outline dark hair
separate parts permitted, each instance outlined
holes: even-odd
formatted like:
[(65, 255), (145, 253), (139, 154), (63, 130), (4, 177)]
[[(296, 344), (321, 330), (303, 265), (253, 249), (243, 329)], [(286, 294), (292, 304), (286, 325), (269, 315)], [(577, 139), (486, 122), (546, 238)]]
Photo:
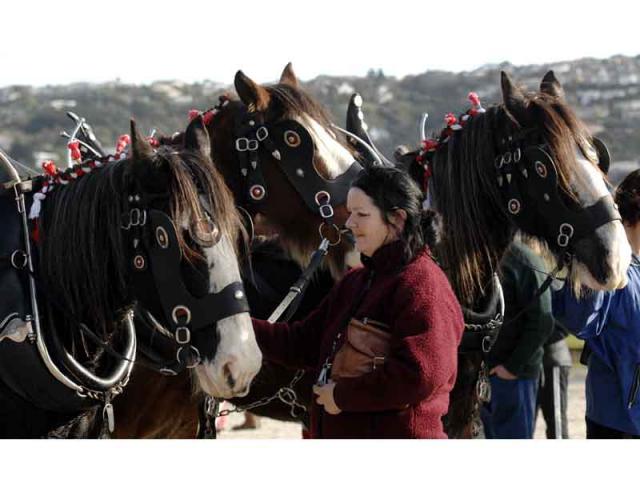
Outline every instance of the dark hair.
[(615, 201), (617, 204), (624, 223), (634, 227), (640, 220), (640, 168), (630, 173), (621, 183), (617, 188), (615, 194)]
[(405, 211), (407, 215), (403, 231), (399, 235), (399, 240), (404, 244), (404, 259), (408, 264), (425, 246), (432, 247), (436, 244), (435, 212), (423, 210), (424, 195), (420, 189), (407, 172), (395, 168), (374, 166), (360, 172), (357, 178), (352, 182), (351, 186), (362, 190), (382, 212), (383, 219), (388, 225), (392, 225), (390, 218), (394, 211), (401, 209)]

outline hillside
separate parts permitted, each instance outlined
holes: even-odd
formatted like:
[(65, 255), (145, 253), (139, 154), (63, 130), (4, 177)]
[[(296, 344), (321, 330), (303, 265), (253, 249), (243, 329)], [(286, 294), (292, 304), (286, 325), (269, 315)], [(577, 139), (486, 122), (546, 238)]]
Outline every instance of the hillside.
[[(450, 111), (458, 113), (467, 108), (466, 96), (469, 91), (477, 91), (486, 105), (499, 100), (499, 71), (503, 69), (511, 72), (515, 79), (531, 89), (536, 88), (545, 72), (552, 67), (564, 85), (570, 103), (592, 130), (607, 143), (612, 153), (614, 179), (640, 163), (640, 57), (617, 56), (605, 60), (585, 59), (545, 65), (515, 66), (508, 64), (484, 66), (473, 71), (460, 73), (433, 71), (400, 79), (386, 76), (380, 71), (371, 71), (366, 77), (336, 77), (320, 76), (304, 84), (305, 88), (327, 106), (337, 123), (343, 124), (347, 101), (352, 92), (357, 91), (365, 98), (365, 112), (372, 136), (382, 151), (389, 155), (398, 144), (417, 144), (418, 120), (424, 110), (430, 114), (429, 128), (435, 130), (441, 128), (443, 115)], [(33, 166), (46, 158), (63, 162), (66, 154), (65, 143), (59, 136), (60, 131), (72, 127), (64, 112), (71, 110), (88, 119), (105, 146), (112, 146), (119, 134), (127, 131), (129, 117), (133, 115), (144, 129), (157, 128), (160, 132), (169, 133), (185, 127), (188, 111), (192, 108), (204, 109), (215, 103), (217, 96), (229, 86), (213, 82), (191, 84), (169, 81), (156, 82), (150, 85), (128, 85), (116, 81), (104, 84), (78, 84), (42, 87), (14, 86), (0, 89), (0, 145), (15, 158)]]

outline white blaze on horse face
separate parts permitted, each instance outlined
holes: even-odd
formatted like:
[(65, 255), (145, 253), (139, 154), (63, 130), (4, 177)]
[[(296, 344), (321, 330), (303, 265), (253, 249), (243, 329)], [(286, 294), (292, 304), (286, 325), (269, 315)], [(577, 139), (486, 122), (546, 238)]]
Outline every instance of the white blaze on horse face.
[[(308, 131), (312, 137), (318, 154), (314, 157), (314, 166), (318, 174), (319, 174), (327, 180), (333, 180), (346, 172), (355, 161), (349, 150), (338, 141), (334, 133), (328, 130), (310, 116), (305, 114), (302, 118), (296, 118), (295, 120), (302, 124)], [(315, 161), (319, 161), (323, 165), (317, 165)]]
[[(631, 249), (628, 242), (623, 225), (620, 221), (613, 221), (600, 226), (595, 231), (593, 235), (603, 244), (607, 252), (606, 263), (610, 268), (611, 274), (605, 283), (598, 282), (590, 272), (587, 266), (580, 262), (575, 262), (573, 274), (578, 282), (594, 290), (611, 290), (624, 287), (627, 282), (626, 273), (631, 261)], [(584, 157), (578, 149), (577, 159), (578, 167), (576, 171), (576, 176), (571, 182), (582, 207), (588, 207), (594, 204), (601, 198), (610, 194), (602, 174), (596, 165)]]
[[(217, 330), (219, 341), (213, 361), (205, 361), (195, 368), (196, 374), (202, 388), (207, 394), (219, 398), (228, 398), (247, 395), (251, 382), (261, 367), (262, 355), (258, 347), (252, 327), (251, 319), (248, 313), (241, 313), (220, 320), (217, 325)], [(203, 249), (208, 262), (210, 286), (210, 293), (218, 293), (231, 283), (241, 281), (236, 253), (228, 237), (223, 235), (221, 239), (213, 247)]]

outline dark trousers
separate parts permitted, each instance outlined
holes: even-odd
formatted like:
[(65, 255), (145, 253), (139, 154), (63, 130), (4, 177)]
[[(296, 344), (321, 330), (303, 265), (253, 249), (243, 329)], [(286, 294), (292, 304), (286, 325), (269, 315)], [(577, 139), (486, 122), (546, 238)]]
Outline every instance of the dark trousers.
[(601, 425), (585, 417), (586, 423), (587, 431), (586, 435), (587, 439), (640, 439), (640, 436), (630, 434), (614, 429)]
[[(546, 426), (546, 437), (550, 439), (560, 438), (569, 439), (567, 413), (568, 401), (569, 366), (549, 366), (544, 368), (544, 372), (538, 393), (538, 404), (542, 412)], [(562, 436), (556, 436), (556, 426), (558, 426)]]
[(535, 420), (536, 402), (539, 378), (529, 379), (503, 380), (494, 375), (490, 377), (491, 387), (491, 401), (483, 406), (481, 410), (481, 417), (483, 424), (486, 439), (528, 439), (533, 438)]

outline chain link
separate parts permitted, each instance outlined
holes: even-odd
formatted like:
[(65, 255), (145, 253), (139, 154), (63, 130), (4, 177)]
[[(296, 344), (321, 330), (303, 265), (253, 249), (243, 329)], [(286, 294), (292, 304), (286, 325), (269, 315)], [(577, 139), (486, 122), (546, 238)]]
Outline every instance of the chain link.
[(489, 331), (499, 327), (502, 325), (503, 321), (502, 315), (498, 315), (494, 318), (485, 324), (477, 324), (465, 323), (464, 328), (465, 330), (477, 332), (480, 331)]
[(299, 402), (296, 392), (293, 388), (304, 374), (304, 370), (298, 370), (291, 381), (287, 386), (279, 388), (273, 395), (258, 400), (243, 407), (236, 406), (230, 409), (224, 409), (217, 412), (206, 412), (212, 414), (215, 418), (227, 416), (233, 413), (240, 413), (266, 405), (277, 399), (290, 407), (290, 413), (293, 418), (298, 418), (298, 414), (296, 409), (300, 409), (300, 413), (307, 411), (307, 407)]

